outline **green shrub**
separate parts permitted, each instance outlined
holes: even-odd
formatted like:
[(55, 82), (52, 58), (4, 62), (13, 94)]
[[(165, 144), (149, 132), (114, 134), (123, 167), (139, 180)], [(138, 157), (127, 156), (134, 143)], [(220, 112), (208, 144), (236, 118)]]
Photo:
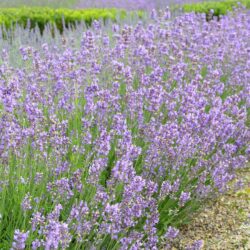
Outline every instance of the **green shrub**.
[[(62, 34), (65, 23), (66, 28), (72, 25), (74, 25), (78, 22), (85, 22), (87, 26), (91, 25), (92, 21), (100, 19), (104, 21), (108, 19), (115, 21), (118, 17), (122, 19), (126, 17), (127, 13), (125, 10), (109, 9), (82, 9), (78, 10), (68, 9), (55, 9), (44, 7), (23, 7), (21, 8), (6, 8), (0, 9), (0, 25), (6, 27), (4, 28), (9, 29), (17, 24), (25, 28), (27, 27), (28, 19), (30, 22), (30, 28), (34, 28), (37, 24), (42, 34), (46, 25), (49, 24), (55, 25)], [(142, 13), (138, 11), (138, 16), (142, 15)]]
[(184, 12), (188, 12), (205, 13), (207, 14), (207, 16), (211, 14), (211, 10), (213, 10), (213, 16), (217, 16), (224, 15), (229, 11), (232, 11), (234, 8), (239, 7), (239, 3), (247, 8), (250, 8), (250, 0), (224, 0), (226, 1), (216, 2), (203, 2), (190, 4), (186, 4), (182, 5), (182, 8)]

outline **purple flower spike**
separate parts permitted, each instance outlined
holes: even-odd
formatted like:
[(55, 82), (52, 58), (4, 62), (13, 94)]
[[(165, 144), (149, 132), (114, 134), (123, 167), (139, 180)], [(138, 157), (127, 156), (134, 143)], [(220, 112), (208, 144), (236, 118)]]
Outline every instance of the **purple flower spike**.
[(27, 232), (22, 232), (19, 230), (15, 230), (13, 243), (12, 244), (12, 248), (10, 249), (15, 250), (21, 250), (25, 249), (25, 243), (28, 237), (29, 233), (29, 231)]
[(179, 204), (181, 207), (185, 205), (186, 202), (190, 200), (190, 193), (188, 192), (182, 192), (179, 199)]
[(167, 231), (165, 235), (168, 239), (174, 239), (178, 236), (179, 232), (179, 230), (175, 228), (170, 226)]

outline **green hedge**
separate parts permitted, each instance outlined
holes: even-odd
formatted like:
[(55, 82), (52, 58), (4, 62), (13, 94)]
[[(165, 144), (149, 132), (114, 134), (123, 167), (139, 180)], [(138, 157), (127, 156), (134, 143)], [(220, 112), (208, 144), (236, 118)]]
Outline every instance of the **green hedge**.
[[(13, 25), (18, 24), (24, 27), (26, 27), (29, 19), (31, 28), (34, 28), (37, 24), (42, 33), (47, 23), (55, 24), (59, 31), (62, 32), (63, 30), (63, 21), (66, 27), (70, 25), (74, 25), (78, 22), (85, 22), (87, 26), (91, 25), (92, 21), (101, 19), (105, 21), (105, 20), (109, 19), (114, 20), (118, 17), (122, 19), (126, 17), (128, 13), (124, 10), (110, 9), (82, 9), (78, 10), (68, 9), (56, 9), (44, 7), (24, 7), (20, 8), (4, 8), (0, 9), (0, 25), (5, 27), (8, 29), (12, 27)], [(136, 12), (140, 17), (144, 14), (140, 11)]]
[(188, 12), (205, 13), (208, 15), (209, 15), (211, 10), (215, 11), (214, 12), (213, 15), (216, 16), (225, 15), (228, 11), (232, 11), (233, 9), (234, 8), (239, 6), (238, 3), (240, 3), (247, 8), (250, 8), (250, 0), (224, 0), (226, 1), (216, 2), (212, 2), (214, 1), (208, 2), (203, 2), (190, 4), (186, 4), (182, 5), (182, 8), (184, 12)]

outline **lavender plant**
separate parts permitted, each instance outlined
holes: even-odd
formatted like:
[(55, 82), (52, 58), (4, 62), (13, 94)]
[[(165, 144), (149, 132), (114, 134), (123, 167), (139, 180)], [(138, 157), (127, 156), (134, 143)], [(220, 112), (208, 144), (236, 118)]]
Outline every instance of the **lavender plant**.
[[(249, 129), (250, 83), (250, 16), (244, 11), (223, 17), (219, 22), (215, 21), (206, 22), (205, 15), (186, 14), (169, 21), (170, 14), (168, 10), (162, 15), (153, 10), (151, 21), (145, 24), (140, 22), (136, 25), (112, 25), (113, 33), (107, 33), (97, 21), (93, 28), (84, 32), (79, 46), (72, 40), (65, 40), (60, 48), (43, 44), (41, 48), (21, 47), (22, 67), (16, 68), (8, 63), (8, 53), (4, 51), (0, 74), (0, 245), (1, 249), (90, 249), (160, 249), (170, 245), (172, 241), (177, 240), (179, 229), (206, 200), (228, 190), (230, 181), (234, 179), (237, 169), (243, 168), (249, 159), (250, 133)], [(197, 248), (202, 244), (197, 242), (193, 246)]]

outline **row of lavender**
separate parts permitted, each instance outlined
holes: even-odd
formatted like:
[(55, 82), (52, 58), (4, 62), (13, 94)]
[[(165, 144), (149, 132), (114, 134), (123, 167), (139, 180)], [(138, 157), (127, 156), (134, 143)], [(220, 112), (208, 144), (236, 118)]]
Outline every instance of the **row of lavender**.
[[(118, 1), (110, 0), (79, 0), (75, 2), (75, 5), (79, 8), (87, 8), (91, 7), (104, 8), (109, 7), (114, 8), (112, 7), (118, 8), (133, 9), (138, 10), (136, 9), (152, 10), (153, 8), (158, 9), (158, 8), (162, 8), (168, 5), (171, 6), (171, 5), (175, 5), (199, 2), (204, 2), (200, 0), (147, 0), (136, 0), (138, 1), (130, 0), (122, 0)], [(208, 0), (206, 2), (211, 2), (217, 0)], [(216, 2), (222, 1), (224, 0), (219, 0)]]
[[(44, 44), (39, 51), (31, 47), (20, 49), (23, 59), (22, 68), (17, 69), (8, 64), (8, 53), (3, 54), (5, 61), (0, 68), (0, 243), (0, 249), (118, 249), (159, 249), (168, 247), (178, 239), (178, 228), (190, 219), (193, 212), (208, 199), (227, 190), (229, 182), (234, 179), (236, 170), (245, 166), (249, 158), (250, 146), (249, 116), (250, 94), (250, 14), (243, 11), (223, 17), (220, 22), (215, 21), (207, 22), (204, 15), (186, 14), (169, 22), (168, 13), (161, 18), (153, 10), (151, 23), (120, 27), (113, 24), (113, 33), (106, 33), (96, 21), (94, 28), (84, 32), (80, 48), (71, 40), (63, 42), (64, 51)], [(195, 242), (187, 249), (200, 249), (201, 242)]]
[[(45, 6), (59, 8), (114, 8), (133, 9), (137, 10), (138, 9), (145, 9), (149, 10), (153, 8), (159, 8), (164, 7), (167, 5), (200, 2), (204, 2), (200, 0), (141, 0), (121, 0), (117, 1), (113, 0), (59, 0), (61, 1), (53, 0), (40, 0), (38, 3), (37, 0), (1, 0), (0, 7), (9, 7), (32, 6)], [(216, 1), (216, 0), (206, 0), (205, 2)], [(222, 0), (217, 0), (217, 1), (224, 1)]]

